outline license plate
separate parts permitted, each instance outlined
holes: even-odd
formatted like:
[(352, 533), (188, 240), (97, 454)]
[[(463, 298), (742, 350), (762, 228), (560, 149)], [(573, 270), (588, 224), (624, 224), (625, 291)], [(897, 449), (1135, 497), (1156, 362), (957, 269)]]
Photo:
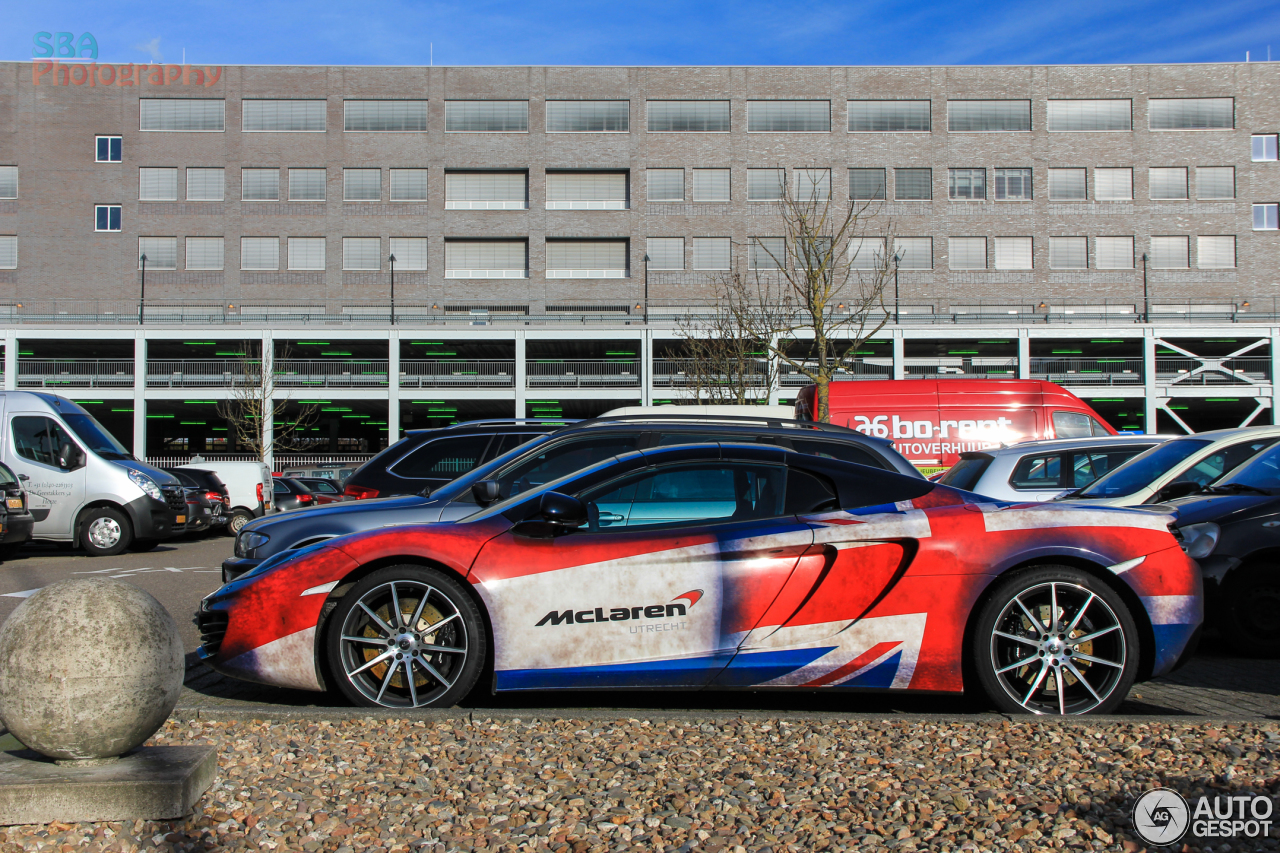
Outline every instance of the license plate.
[(7, 508), (12, 509), (21, 510), (23, 507), (23, 503), (22, 498), (7, 498), (6, 501)]
[(186, 521), (186, 515), (177, 515), (174, 523), (180, 524), (184, 524)]

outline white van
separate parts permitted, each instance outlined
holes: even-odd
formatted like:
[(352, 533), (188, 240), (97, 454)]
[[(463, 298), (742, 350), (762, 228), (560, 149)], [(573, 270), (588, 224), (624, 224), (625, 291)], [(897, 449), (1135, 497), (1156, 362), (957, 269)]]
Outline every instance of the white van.
[(245, 524), (272, 511), (273, 482), (271, 469), (265, 462), (233, 461), (212, 462), (203, 460), (201, 456), (196, 456), (188, 463), (177, 467), (195, 468), (214, 472), (227, 486), (231, 504), (228, 523), (225, 529), (228, 535), (235, 536)]
[(34, 521), (33, 538), (81, 545), (90, 556), (112, 556), (127, 548), (142, 552), (183, 531), (187, 521), (184, 489), (174, 476), (136, 459), (82, 407), (65, 398), (47, 393), (0, 391), (0, 419), (4, 426), (0, 439), (0, 456), (21, 480)]

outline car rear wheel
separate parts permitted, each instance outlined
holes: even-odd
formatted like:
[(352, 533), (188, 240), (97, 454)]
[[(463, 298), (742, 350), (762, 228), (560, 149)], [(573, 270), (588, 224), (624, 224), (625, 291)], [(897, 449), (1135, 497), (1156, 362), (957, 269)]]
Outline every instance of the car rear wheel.
[(1224, 637), (1237, 653), (1251, 657), (1280, 657), (1280, 566), (1254, 565), (1239, 569), (1227, 576), (1223, 591), (1223, 611), (1218, 622)]
[(973, 637), (972, 659), (983, 687), (992, 702), (1005, 712), (1062, 715), (1110, 713), (1123, 701), (1135, 679), (1140, 655), (1137, 628), (1126, 604), (1112, 588), (1084, 571), (1064, 566), (1049, 566), (1017, 574), (999, 583), (981, 610)]
[(234, 511), (231, 516), (226, 527), (226, 535), (236, 536), (245, 525), (254, 519), (248, 512), (242, 511)]
[(339, 602), (328, 622), (327, 651), (334, 682), (352, 703), (369, 707), (449, 707), (467, 695), (477, 680), (485, 661), (487, 638), (479, 609), (457, 580), (443, 572), (421, 566), (405, 565), (379, 569), (355, 584)]

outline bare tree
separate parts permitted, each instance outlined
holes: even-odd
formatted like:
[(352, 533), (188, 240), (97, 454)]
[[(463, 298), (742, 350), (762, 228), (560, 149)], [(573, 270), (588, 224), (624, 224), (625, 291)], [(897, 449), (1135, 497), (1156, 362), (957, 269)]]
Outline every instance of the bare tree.
[(751, 282), (738, 270), (717, 279), (714, 311), (708, 316), (686, 316), (677, 324), (683, 347), (683, 386), (697, 402), (746, 405), (766, 401), (777, 385), (778, 361), (770, 355), (769, 340), (760, 340), (755, 335), (758, 329), (777, 325), (781, 317), (756, 317), (751, 326), (743, 326), (742, 319), (748, 312), (779, 314), (779, 305), (761, 305), (752, 300)]
[[(305, 449), (307, 442), (302, 433), (318, 420), (319, 408), (316, 404), (301, 404), (295, 415), (287, 417), (288, 401), (276, 398), (277, 374), (274, 368), (274, 359), (264, 358), (247, 351), (239, 356), (233, 377), (231, 397), (217, 402), (216, 414), (225, 420), (237, 446), (266, 462), (270, 452), (294, 452)], [(272, 424), (272, 443), (265, 441), (263, 423), (268, 416)], [(287, 345), (282, 347), (276, 359), (284, 361), (291, 359), (291, 351)]]

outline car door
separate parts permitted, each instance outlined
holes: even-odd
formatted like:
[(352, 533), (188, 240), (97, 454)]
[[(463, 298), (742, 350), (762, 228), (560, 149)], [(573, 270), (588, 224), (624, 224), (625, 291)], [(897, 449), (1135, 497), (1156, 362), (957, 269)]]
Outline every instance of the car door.
[(814, 538), (810, 527), (782, 510), (786, 471), (781, 465), (716, 460), (646, 468), (579, 494), (600, 522), (552, 539), (533, 539), (512, 530), (488, 542), (475, 561), (472, 574), (491, 616), (495, 641), (496, 686), (498, 690), (606, 687), (698, 687), (706, 684), (730, 661), (739, 643), (765, 612)]
[(11, 457), (15, 473), (29, 477), (24, 483), (28, 496), (28, 504), (35, 520), (34, 535), (64, 538), (71, 536), (73, 524), (85, 492), (86, 468), (82, 465), (72, 471), (59, 467), (58, 460), (64, 446), (76, 446), (69, 434), (57, 421), (38, 413), (15, 413), (10, 417), (9, 426), (13, 452)]

